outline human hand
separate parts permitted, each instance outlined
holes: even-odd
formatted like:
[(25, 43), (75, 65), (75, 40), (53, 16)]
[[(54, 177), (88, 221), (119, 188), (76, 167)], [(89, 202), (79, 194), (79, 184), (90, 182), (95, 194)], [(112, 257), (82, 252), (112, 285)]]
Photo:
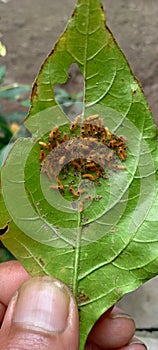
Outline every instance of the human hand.
[[(77, 306), (71, 293), (67, 287), (60, 281), (45, 276), (41, 277), (31, 278), (18, 261), (12, 261), (0, 264), (0, 321), (1, 325), (0, 336), (0, 350), (7, 350), (79, 350), (79, 323)], [(133, 337), (135, 330), (134, 321), (128, 316), (122, 313), (120, 309), (114, 307), (103, 314), (91, 331), (87, 340), (86, 350), (144, 350), (145, 346)]]

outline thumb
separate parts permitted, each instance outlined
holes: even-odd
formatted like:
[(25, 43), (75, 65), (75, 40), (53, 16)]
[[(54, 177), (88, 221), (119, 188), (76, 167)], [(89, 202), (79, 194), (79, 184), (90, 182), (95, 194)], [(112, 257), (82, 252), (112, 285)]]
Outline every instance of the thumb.
[(0, 338), (1, 350), (22, 350), (20, 349), (27, 350), (60, 350), (79, 350), (79, 326), (77, 306), (71, 293), (67, 287), (61, 282), (46, 276), (32, 278), (25, 282), (16, 294), (13, 296), (6, 312), (0, 333)]

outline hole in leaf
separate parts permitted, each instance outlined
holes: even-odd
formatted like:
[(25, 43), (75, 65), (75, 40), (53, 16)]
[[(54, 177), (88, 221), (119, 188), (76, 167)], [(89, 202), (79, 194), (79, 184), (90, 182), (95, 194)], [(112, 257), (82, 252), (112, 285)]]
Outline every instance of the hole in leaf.
[(62, 84), (56, 84), (54, 87), (55, 97), (56, 101), (61, 107), (66, 114), (73, 117), (74, 116), (81, 113), (82, 111), (83, 101), (84, 81), (83, 76), (77, 64), (73, 63), (70, 67), (68, 71), (68, 75), (69, 77), (66, 83)]
[(0, 228), (0, 236), (2, 236), (6, 233), (8, 232), (9, 228), (9, 222), (7, 222), (7, 223), (4, 227)]

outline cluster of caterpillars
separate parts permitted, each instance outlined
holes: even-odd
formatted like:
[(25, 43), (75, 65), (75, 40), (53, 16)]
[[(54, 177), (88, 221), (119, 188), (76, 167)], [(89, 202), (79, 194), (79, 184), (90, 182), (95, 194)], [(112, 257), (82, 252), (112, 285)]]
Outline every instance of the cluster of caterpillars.
[(125, 160), (127, 156), (126, 150), (126, 146), (125, 142), (126, 142), (125, 138), (116, 136), (115, 134), (111, 134), (108, 128), (104, 126), (104, 122), (102, 118), (99, 117), (99, 115), (94, 115), (89, 117), (88, 117), (83, 121), (81, 125), (78, 123), (80, 123), (80, 116), (76, 117), (76, 118), (73, 124), (71, 125), (70, 130), (72, 132), (80, 125), (80, 129), (81, 137), (85, 138), (86, 137), (91, 137), (95, 138), (100, 142), (108, 147), (113, 149), (118, 155), (121, 160)]
[[(58, 126), (55, 126), (50, 133), (48, 142), (38, 141), (41, 148), (40, 153), (41, 172), (46, 174), (51, 181), (53, 177), (56, 179), (56, 184), (49, 186), (53, 189), (57, 189), (64, 194), (64, 184), (59, 175), (62, 171), (62, 179), (65, 180), (69, 171), (69, 167), (74, 168), (72, 173), (75, 178), (79, 172), (82, 179), (87, 179), (91, 181), (99, 183), (99, 179), (107, 179), (107, 174), (106, 169), (111, 169), (115, 171), (120, 170), (125, 170), (126, 166), (118, 164), (118, 159), (123, 161), (127, 158), (126, 147), (127, 149), (126, 143), (127, 141), (124, 137), (111, 134), (108, 128), (104, 126), (103, 119), (98, 116), (100, 115), (92, 115), (83, 120), (82, 121), (81, 116), (76, 117), (75, 121), (71, 125), (68, 132), (62, 132)], [(81, 193), (79, 190), (73, 187), (73, 178), (69, 184), (69, 191), (72, 193), (73, 197), (79, 197)]]

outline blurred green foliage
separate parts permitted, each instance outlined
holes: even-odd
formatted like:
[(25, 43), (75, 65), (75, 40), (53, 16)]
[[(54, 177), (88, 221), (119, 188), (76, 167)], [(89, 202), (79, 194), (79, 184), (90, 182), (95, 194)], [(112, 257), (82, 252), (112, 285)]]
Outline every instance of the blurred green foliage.
[(59, 87), (55, 89), (55, 97), (58, 104), (61, 105), (65, 113), (68, 112), (71, 107), (73, 107), (77, 102), (78, 107), (80, 106), (82, 109), (82, 102), (81, 100), (83, 96), (83, 92), (76, 93), (74, 94), (70, 94), (64, 89), (60, 87)]
[[(7, 102), (12, 101), (13, 105), (18, 102), (21, 105), (25, 104), (25, 99), (20, 100), (24, 93), (28, 93), (31, 90), (29, 85), (22, 85), (15, 83), (7, 85), (5, 84), (6, 70), (5, 66), (0, 66), (0, 169), (3, 162), (8, 152), (12, 146), (14, 141), (17, 137), (27, 135), (27, 130), (23, 127), (23, 122), (26, 115), (26, 110), (23, 109), (21, 112), (11, 113), (4, 113), (3, 107)], [(0, 263), (13, 259), (15, 259), (7, 249), (3, 245), (0, 241)], [(1, 228), (1, 222), (0, 225)]]
[(18, 102), (22, 107), (26, 100), (22, 96), (27, 93), (30, 92), (31, 88), (29, 85), (24, 85), (15, 83), (7, 85), (5, 84), (4, 80), (6, 76), (6, 70), (5, 66), (1, 66), (0, 69), (0, 167), (2, 166), (3, 160), (11, 147), (12, 144), (18, 136), (27, 136), (28, 131), (24, 128), (23, 123), (27, 111), (23, 108), (20, 112), (12, 113), (4, 113), (3, 108), (4, 103), (8, 102), (8, 105), (11, 100), (13, 104)]

